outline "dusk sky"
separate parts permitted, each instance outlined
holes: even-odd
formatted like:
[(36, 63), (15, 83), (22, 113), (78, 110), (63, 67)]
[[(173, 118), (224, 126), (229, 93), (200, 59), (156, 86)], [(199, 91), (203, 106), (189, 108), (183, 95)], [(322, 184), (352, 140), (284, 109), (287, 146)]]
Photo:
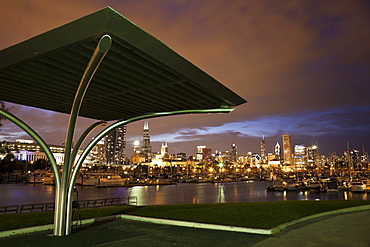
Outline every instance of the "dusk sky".
[[(344, 153), (349, 142), (350, 149), (370, 150), (370, 1), (364, 0), (321, 1), (209, 0), (122, 0), (118, 1), (88, 0), (65, 0), (61, 1), (41, 0), (0, 1), (0, 50), (96, 11), (106, 6), (110, 6), (223, 84), (248, 101), (229, 114), (215, 114), (174, 116), (148, 120), (153, 151), (160, 151), (161, 142), (168, 142), (170, 153), (184, 152), (193, 156), (197, 145), (205, 145), (215, 151), (227, 151), (234, 142), (238, 147), (238, 153), (259, 152), (259, 141), (265, 136), (267, 152), (272, 152), (276, 142), (282, 143), (282, 134), (291, 134), (292, 145), (299, 144), (311, 145), (317, 139), (319, 146), (319, 152), (328, 156), (329, 152)], [(7, 103), (13, 113), (31, 126), (50, 144), (60, 144), (64, 141), (68, 120), (68, 115)], [(21, 129), (8, 121), (4, 121), (0, 133), (0, 140), (31, 139)], [(127, 155), (133, 155), (133, 140), (142, 140), (143, 121), (127, 125)], [(81, 132), (95, 120), (79, 118), (78, 126)]]

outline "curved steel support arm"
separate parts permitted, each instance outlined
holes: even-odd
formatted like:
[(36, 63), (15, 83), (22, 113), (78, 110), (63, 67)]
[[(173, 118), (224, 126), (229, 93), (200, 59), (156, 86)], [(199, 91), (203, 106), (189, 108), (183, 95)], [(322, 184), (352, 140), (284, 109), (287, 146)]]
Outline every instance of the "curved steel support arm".
[(86, 139), (89, 134), (95, 129), (100, 126), (103, 126), (107, 124), (107, 122), (105, 121), (100, 121), (93, 124), (87, 128), (84, 132), (80, 137), (75, 145), (74, 145), (71, 157), (72, 162), (73, 160), (74, 162), (77, 155), (78, 151), (80, 148), (82, 144)]
[[(0, 108), (0, 115), (1, 115), (9, 120), (18, 126), (31, 136), (40, 146), (43, 150), (47, 156), (51, 164), (54, 173), (55, 183), (56, 190), (55, 191), (56, 195), (60, 193), (61, 185), (61, 177), (60, 175), (58, 166), (57, 166), (55, 158), (51, 151), (49, 147), (41, 137), (31, 128), (25, 123), (21, 120), (12, 114)], [(60, 212), (60, 205), (59, 207), (60, 202), (59, 200), (55, 200), (55, 205), (54, 218), (56, 219), (54, 223), (54, 229), (58, 229), (59, 225), (57, 220)]]
[(111, 131), (116, 128), (126, 124), (141, 120), (146, 119), (164, 116), (178, 115), (183, 114), (193, 114), (216, 113), (228, 113), (234, 110), (236, 108), (220, 108), (216, 109), (212, 109), (194, 110), (185, 110), (169, 112), (162, 112), (150, 114), (145, 115), (136, 117), (126, 120), (122, 120), (115, 123), (109, 126), (98, 134), (88, 145), (84, 150), (77, 162), (74, 169), (71, 180), (70, 186), (73, 186), (77, 177), (77, 175), (82, 164), (86, 157), (94, 146), (99, 142), (101, 138), (102, 138)]
[(0, 115), (1, 115), (9, 120), (21, 128), (27, 133), (38, 143), (45, 153), (49, 160), (53, 169), (56, 185), (59, 186), (60, 184), (60, 178), (59, 169), (56, 163), (56, 160), (49, 147), (41, 137), (31, 128), (25, 123), (21, 120), (12, 114), (0, 108)]
[[(214, 109), (192, 110), (185, 110), (169, 112), (162, 112), (150, 114), (145, 115), (136, 117), (126, 120), (122, 120), (115, 123), (109, 126), (98, 134), (88, 145), (84, 150), (75, 165), (72, 174), (68, 188), (69, 188), (67, 201), (67, 205), (72, 205), (72, 190), (76, 181), (78, 173), (83, 162), (91, 150), (103, 137), (114, 129), (123, 125), (134, 122), (140, 120), (158, 117), (165, 116), (185, 114), (208, 113), (228, 113), (234, 110), (234, 108), (220, 108), (218, 109)], [(66, 230), (71, 229), (72, 218), (71, 207), (67, 207), (66, 222)], [(69, 234), (67, 231), (67, 235)]]
[(65, 166), (64, 169), (68, 175), (71, 169), (71, 165), (70, 165), (73, 161), (71, 158), (71, 152), (74, 133), (75, 128), (77, 119), (82, 103), (84, 96), (91, 81), (97, 69), (105, 56), (109, 50), (111, 45), (111, 37), (108, 35), (104, 35), (100, 40), (86, 68), (82, 77), (77, 91), (75, 97), (72, 107), (68, 127), (68, 131), (65, 144), (65, 163), (64, 161)]

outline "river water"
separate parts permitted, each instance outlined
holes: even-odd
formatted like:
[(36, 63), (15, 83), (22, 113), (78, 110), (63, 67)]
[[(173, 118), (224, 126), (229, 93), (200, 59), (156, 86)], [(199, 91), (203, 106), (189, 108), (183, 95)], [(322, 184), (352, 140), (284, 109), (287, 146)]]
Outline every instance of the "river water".
[[(364, 193), (353, 193), (349, 191), (342, 191), (334, 193), (311, 193), (308, 191), (292, 191), (286, 192), (282, 191), (271, 192), (266, 190), (267, 183), (263, 181), (245, 181), (241, 182), (219, 183), (179, 183), (175, 185), (146, 186), (124, 187), (100, 188), (91, 187), (87, 186), (83, 187), (78, 187), (78, 200), (100, 199), (120, 197), (124, 198), (133, 197), (137, 197), (137, 205), (141, 206), (146, 205), (180, 204), (189, 203), (216, 203), (239, 202), (273, 201), (294, 200), (370, 200), (370, 194)], [(0, 184), (0, 206), (17, 205), (54, 202), (55, 186), (37, 185), (20, 183), (18, 184)]]

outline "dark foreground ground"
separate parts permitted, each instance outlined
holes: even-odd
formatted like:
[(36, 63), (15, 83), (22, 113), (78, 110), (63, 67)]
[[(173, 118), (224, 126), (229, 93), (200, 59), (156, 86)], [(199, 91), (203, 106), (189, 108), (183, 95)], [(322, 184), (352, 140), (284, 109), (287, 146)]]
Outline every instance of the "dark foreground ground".
[(64, 247), (77, 246), (158, 246), (162, 247), (169, 246), (280, 246), (340, 246), (354, 246), (358, 247), (363, 246), (370, 246), (370, 209), (365, 211), (355, 212), (328, 216), (306, 221), (292, 226), (279, 233), (271, 236), (231, 232), (226, 231), (210, 230), (173, 226), (161, 225), (150, 223), (125, 220), (120, 219), (116, 220), (99, 222), (85, 227), (74, 233), (68, 236), (62, 237), (58, 237), (50, 236), (51, 231), (47, 231), (1, 238), (0, 239), (0, 246), (4, 246), (8, 247), (15, 246), (19, 247), (24, 246), (62, 246)]

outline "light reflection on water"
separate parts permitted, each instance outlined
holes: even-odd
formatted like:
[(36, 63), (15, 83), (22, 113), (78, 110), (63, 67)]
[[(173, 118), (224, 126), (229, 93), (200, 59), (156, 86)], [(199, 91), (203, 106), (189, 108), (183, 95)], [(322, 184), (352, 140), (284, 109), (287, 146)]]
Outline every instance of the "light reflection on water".
[[(123, 187), (103, 188), (88, 187), (88, 186), (78, 188), (79, 200), (97, 199), (117, 197), (127, 198), (131, 196), (137, 197), (138, 205), (154, 205), (173, 204), (196, 203), (214, 203), (237, 202), (271, 201), (294, 200), (369, 200), (367, 193), (355, 193), (344, 191), (336, 193), (311, 193), (308, 191), (286, 191), (268, 192), (266, 189), (266, 182), (260, 181), (252, 182), (212, 183), (180, 183), (176, 185), (148, 186)], [(0, 184), (0, 206), (53, 202), (54, 200), (54, 187), (50, 186), (26, 184)]]

